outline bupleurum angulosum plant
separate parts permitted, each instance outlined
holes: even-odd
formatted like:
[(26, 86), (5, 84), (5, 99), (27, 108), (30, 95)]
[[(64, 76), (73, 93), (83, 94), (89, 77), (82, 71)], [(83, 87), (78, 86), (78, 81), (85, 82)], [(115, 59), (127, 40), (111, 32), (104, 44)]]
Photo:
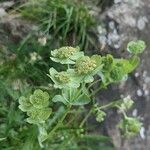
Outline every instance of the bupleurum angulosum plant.
[[(84, 136), (84, 126), (88, 118), (93, 113), (98, 123), (104, 121), (106, 114), (106, 109), (110, 108), (114, 108), (119, 109), (123, 117), (117, 126), (121, 131), (124, 137), (130, 137), (138, 133), (142, 125), (138, 118), (132, 117), (127, 116), (127, 110), (130, 109), (134, 102), (128, 97), (111, 102), (105, 105), (101, 105), (96, 102), (95, 98), (95, 94), (101, 90), (105, 88), (110, 84), (125, 80), (127, 79), (128, 74), (132, 72), (136, 68), (140, 61), (138, 55), (143, 52), (146, 46), (143, 41), (133, 41), (128, 43), (127, 49), (131, 54), (130, 58), (126, 59), (122, 58), (118, 59), (109, 54), (105, 56), (95, 55), (89, 56), (85, 56), (84, 52), (80, 51), (80, 47), (71, 47), (67, 46), (51, 51), (51, 60), (62, 65), (67, 70), (59, 71), (54, 68), (50, 68), (48, 75), (53, 82), (53, 90), (55, 94), (52, 99), (49, 91), (43, 91), (40, 89), (36, 89), (31, 95), (24, 97), (25, 96), (20, 97), (19, 102), (19, 107), (22, 111), (26, 113), (28, 117), (26, 120), (28, 123), (37, 125), (39, 132), (38, 140), (41, 147), (45, 147), (44, 146), (43, 142), (54, 137), (59, 130), (63, 127), (70, 129), (70, 120), (79, 119), (76, 114), (80, 108), (84, 109), (83, 105), (90, 103), (91, 110), (84, 116), (81, 117), (77, 122), (78, 128), (82, 134), (77, 135)], [(57, 118), (55, 115), (59, 109), (63, 104), (64, 108), (65, 108), (60, 117)], [(93, 90), (94, 84), (98, 85), (97, 89)], [(53, 123), (50, 123), (49, 120), (53, 120)], [(53, 111), (54, 105), (55, 107)]]

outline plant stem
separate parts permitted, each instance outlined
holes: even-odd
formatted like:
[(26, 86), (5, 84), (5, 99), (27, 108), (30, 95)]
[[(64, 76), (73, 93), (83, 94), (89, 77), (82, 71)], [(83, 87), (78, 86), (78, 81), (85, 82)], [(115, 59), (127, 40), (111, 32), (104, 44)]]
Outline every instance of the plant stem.
[(85, 117), (80, 124), (80, 126), (78, 127), (82, 128), (86, 121), (88, 119), (92, 112), (92, 107), (91, 109)]
[(117, 103), (123, 100), (120, 100), (122, 99), (115, 101), (114, 101), (100, 107), (98, 108), (102, 109), (106, 109), (108, 107), (116, 107), (120, 109), (121, 108), (117, 106)]
[(92, 86), (102, 80), (100, 79), (97, 80), (91, 83), (88, 87), (89, 90)]
[(48, 137), (49, 138), (53, 135), (55, 131), (59, 128), (66, 117), (69, 112), (71, 108), (71, 105), (69, 105), (66, 111), (62, 117), (58, 122), (56, 126), (49, 132)]
[(90, 97), (95, 95), (95, 94), (101, 90), (101, 87), (99, 87), (99, 88), (90, 94)]

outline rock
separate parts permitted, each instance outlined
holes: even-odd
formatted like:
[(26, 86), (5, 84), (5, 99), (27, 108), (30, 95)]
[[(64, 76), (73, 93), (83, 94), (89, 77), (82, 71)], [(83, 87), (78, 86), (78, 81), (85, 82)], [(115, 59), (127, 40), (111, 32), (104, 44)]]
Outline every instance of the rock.
[[(124, 96), (129, 95), (135, 100), (135, 105), (136, 105), (134, 109), (137, 109), (137, 115), (141, 120), (143, 122), (143, 126), (138, 136), (132, 139), (128, 140), (122, 140), (120, 144), (120, 148), (116, 146), (116, 149), (123, 150), (150, 150), (150, 117), (149, 113), (150, 107), (150, 61), (150, 53), (149, 49), (150, 47), (149, 43), (150, 35), (149, 33), (150, 29), (150, 4), (149, 0), (115, 0), (113, 6), (108, 9), (102, 14), (100, 16), (100, 20), (104, 20), (105, 24), (101, 30), (104, 32), (99, 32), (99, 42), (106, 45), (106, 48), (110, 48), (109, 53), (113, 53), (116, 57), (125, 57), (130, 56), (126, 50), (126, 46), (129, 41), (133, 40), (140, 39), (145, 41), (147, 45), (145, 52), (141, 55), (141, 62), (140, 66), (136, 70), (136, 75), (131, 74), (126, 82), (120, 85), (115, 85), (109, 90), (110, 95), (103, 93), (102, 97), (104, 101), (111, 98), (117, 96), (124, 94)], [(109, 134), (113, 139), (114, 143), (118, 142), (118, 138), (115, 139), (114, 136), (117, 135), (119, 131), (116, 130), (116, 121), (112, 121), (114, 125), (109, 126), (111, 116), (112, 118), (113, 112), (106, 122), (107, 129)], [(104, 92), (108, 93), (108, 91)]]
[(10, 7), (14, 5), (16, 3), (13, 1), (7, 1), (5, 2), (0, 2), (0, 8), (1, 8), (5, 9)]
[(0, 8), (0, 18), (4, 17), (7, 13), (6, 12), (3, 8)]

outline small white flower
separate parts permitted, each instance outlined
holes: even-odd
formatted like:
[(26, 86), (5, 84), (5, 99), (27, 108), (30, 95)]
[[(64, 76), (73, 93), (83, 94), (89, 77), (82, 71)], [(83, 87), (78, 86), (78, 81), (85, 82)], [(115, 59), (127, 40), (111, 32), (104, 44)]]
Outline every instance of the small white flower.
[(30, 62), (35, 62), (37, 60), (41, 60), (43, 58), (35, 52), (33, 52), (29, 54), (30, 56)]
[(43, 38), (39, 38), (38, 41), (42, 46), (45, 46), (47, 42), (47, 38), (45, 37), (41, 37)]

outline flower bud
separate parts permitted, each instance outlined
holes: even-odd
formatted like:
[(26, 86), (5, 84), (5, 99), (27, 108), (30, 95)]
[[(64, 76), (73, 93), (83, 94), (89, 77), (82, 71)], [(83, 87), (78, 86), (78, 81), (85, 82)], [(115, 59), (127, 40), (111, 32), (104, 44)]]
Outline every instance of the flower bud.
[(98, 110), (96, 114), (96, 120), (97, 122), (101, 122), (105, 120), (104, 119), (106, 115), (106, 113), (104, 111), (100, 110)]
[(113, 63), (113, 56), (109, 54), (105, 57), (103, 57), (102, 62), (103, 66), (104, 64), (103, 68), (105, 71), (110, 69)]
[(124, 72), (123, 67), (118, 66), (114, 66), (112, 69), (112, 71), (110, 73), (111, 78), (116, 81), (119, 81), (123, 79), (123, 78), (126, 74)]

